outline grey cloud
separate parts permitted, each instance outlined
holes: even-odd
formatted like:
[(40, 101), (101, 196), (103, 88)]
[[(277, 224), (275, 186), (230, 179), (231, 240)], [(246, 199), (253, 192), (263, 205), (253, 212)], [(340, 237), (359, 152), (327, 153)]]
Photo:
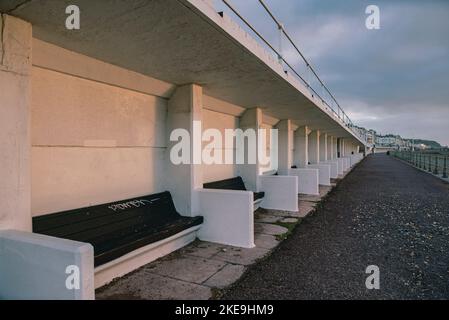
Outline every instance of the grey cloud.
[[(421, 1), (379, 0), (371, 1), (349, 0), (345, 1), (325, 0), (265, 0), (276, 15), (285, 25), (302, 50), (310, 60), (344, 108), (350, 114), (354, 114), (360, 124), (385, 132), (397, 133), (402, 135), (421, 134), (423, 138), (432, 138), (449, 145), (449, 1)], [(260, 7), (257, 0), (233, 0), (234, 4), (273, 44), (277, 44), (277, 33), (272, 23)], [(365, 29), (365, 7), (370, 4), (377, 4), (381, 12), (381, 30), (374, 31)], [(285, 54), (290, 60), (296, 56), (291, 48)]]

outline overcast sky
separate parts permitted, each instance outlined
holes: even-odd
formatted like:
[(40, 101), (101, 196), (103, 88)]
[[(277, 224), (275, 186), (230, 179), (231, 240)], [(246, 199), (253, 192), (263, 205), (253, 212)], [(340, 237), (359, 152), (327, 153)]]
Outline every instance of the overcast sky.
[[(413, 0), (385, 0), (381, 1), (347, 0), (343, 1), (327, 0), (264, 0), (283, 24), (297, 44), (353, 121), (358, 125), (374, 129), (381, 134), (394, 133), (402, 136), (436, 140), (444, 145), (449, 145), (449, 1)], [(277, 34), (271, 21), (261, 7), (257, 0), (228, 0), (273, 44), (278, 45)], [(368, 30), (365, 25), (365, 21), (368, 16), (365, 12), (366, 7), (372, 4), (380, 8), (380, 30)], [(292, 49), (284, 45), (284, 54), (291, 63), (296, 63), (297, 56)], [(216, 0), (216, 6), (221, 7), (221, 0)]]

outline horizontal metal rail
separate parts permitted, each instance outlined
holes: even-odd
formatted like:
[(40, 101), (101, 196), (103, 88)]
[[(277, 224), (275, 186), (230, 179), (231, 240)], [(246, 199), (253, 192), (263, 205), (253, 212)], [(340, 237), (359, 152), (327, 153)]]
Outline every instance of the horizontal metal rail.
[(449, 155), (435, 153), (431, 153), (414, 151), (392, 151), (392, 155), (413, 165), (423, 170), (446, 179), (449, 174)]
[(279, 60), (283, 62), (299, 79), (311, 91), (312, 95), (320, 99), (335, 116), (339, 119), (356, 135), (366, 141), (366, 137), (357, 130), (354, 130), (354, 124), (344, 111), (335, 97), (324, 83), (310, 63), (300, 50), (284, 27), (272, 12), (263, 0), (259, 0), (259, 2), (279, 29), (302, 59), (308, 69), (318, 81), (321, 86), (329, 96), (333, 102), (337, 107), (337, 111), (331, 106), (303, 76), (294, 68), (290, 62), (286, 60), (278, 50), (248, 21), (238, 12), (228, 0), (222, 0), (223, 3), (266, 45), (271, 50), (278, 56)]

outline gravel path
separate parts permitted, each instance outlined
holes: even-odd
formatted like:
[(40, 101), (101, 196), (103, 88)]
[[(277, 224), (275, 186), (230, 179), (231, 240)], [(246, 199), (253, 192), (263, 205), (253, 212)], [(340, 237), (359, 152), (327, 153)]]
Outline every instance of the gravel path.
[[(313, 215), (307, 217), (270, 257), (252, 267), (241, 280), (224, 294), (225, 299), (449, 299), (449, 184), (385, 155), (373, 155), (364, 160), (336, 187)], [(365, 284), (366, 277), (365, 270), (368, 265), (377, 265), (380, 269), (380, 290), (367, 290)]]

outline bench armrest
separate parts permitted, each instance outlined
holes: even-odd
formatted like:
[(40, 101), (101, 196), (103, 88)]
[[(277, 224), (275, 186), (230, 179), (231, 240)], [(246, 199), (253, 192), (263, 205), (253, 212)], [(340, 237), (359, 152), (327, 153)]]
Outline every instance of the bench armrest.
[(254, 247), (254, 213), (253, 192), (249, 191), (219, 190), (220, 189), (196, 189), (197, 197), (198, 201), (199, 215), (203, 216), (204, 221), (198, 233), (199, 239), (218, 243), (240, 247), (250, 248)]
[(47, 300), (89, 300), (94, 299), (94, 256), (93, 247), (89, 244), (32, 233), (13, 230), (1, 230), (0, 235), (0, 299), (17, 299), (24, 300), (28, 299)]
[(267, 209), (282, 210), (297, 212), (298, 210), (298, 178), (295, 176), (267, 176), (261, 175), (259, 178), (261, 191), (265, 192), (265, 196), (260, 206)]
[(327, 164), (312, 164), (308, 166), (309, 168), (318, 169), (319, 171), (319, 183), (320, 185), (329, 186), (331, 185), (330, 179), (331, 177), (331, 166)]
[(302, 194), (315, 195), (319, 195), (319, 170), (310, 168), (298, 168), (294, 169), (289, 169), (289, 176), (298, 176), (298, 193)]

